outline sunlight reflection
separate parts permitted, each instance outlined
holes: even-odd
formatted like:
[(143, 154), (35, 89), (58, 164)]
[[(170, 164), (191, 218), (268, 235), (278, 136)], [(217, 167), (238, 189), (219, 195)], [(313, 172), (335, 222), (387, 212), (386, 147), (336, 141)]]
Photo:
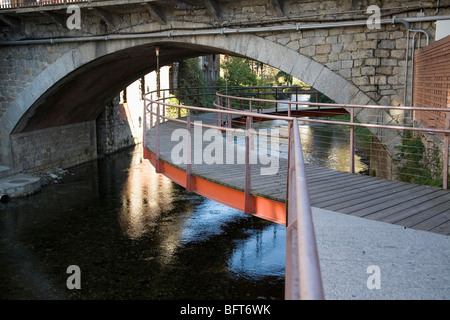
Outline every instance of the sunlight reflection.
[(285, 251), (279, 248), (285, 248), (286, 242), (285, 227), (277, 224), (273, 224), (262, 230), (255, 231), (249, 239), (241, 240), (237, 240), (237, 246), (228, 262), (230, 271), (234, 272), (240, 276), (246, 276), (254, 279), (267, 276), (272, 276), (283, 277), (285, 270)]
[(172, 182), (164, 176), (156, 174), (151, 174), (151, 170), (154, 170), (149, 163), (144, 163), (141, 153), (134, 153), (128, 173), (128, 178), (122, 193), (122, 206), (120, 216), (121, 227), (126, 235), (132, 239), (135, 239), (140, 237), (155, 225), (155, 220), (160, 216), (161, 212), (173, 209), (172, 196)]

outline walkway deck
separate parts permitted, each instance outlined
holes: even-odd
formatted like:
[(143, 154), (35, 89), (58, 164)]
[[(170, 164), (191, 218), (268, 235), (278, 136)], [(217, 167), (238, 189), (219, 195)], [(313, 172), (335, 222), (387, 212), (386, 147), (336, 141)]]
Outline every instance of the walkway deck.
[[(306, 172), (311, 205), (313, 207), (403, 226), (414, 229), (428, 231), (446, 235), (450, 235), (450, 192), (439, 188), (388, 180), (337, 171), (311, 165), (306, 165)], [(252, 195), (263, 199), (267, 199), (276, 203), (284, 204), (286, 196), (286, 184), (287, 160), (279, 158), (279, 169), (277, 174), (262, 176), (259, 171), (261, 167), (269, 167), (259, 163), (252, 166)], [(245, 164), (192, 164), (192, 175), (225, 187), (243, 192), (245, 177)], [(160, 159), (168, 164), (185, 171), (185, 165), (173, 165), (171, 158), (171, 151), (178, 141), (171, 141), (172, 132), (179, 128), (186, 128), (183, 124), (171, 122), (160, 124)], [(156, 149), (153, 129), (147, 140), (147, 147), (153, 155)], [(208, 122), (207, 117), (203, 117), (191, 120), (200, 120), (204, 123)], [(207, 142), (203, 145), (211, 144)]]

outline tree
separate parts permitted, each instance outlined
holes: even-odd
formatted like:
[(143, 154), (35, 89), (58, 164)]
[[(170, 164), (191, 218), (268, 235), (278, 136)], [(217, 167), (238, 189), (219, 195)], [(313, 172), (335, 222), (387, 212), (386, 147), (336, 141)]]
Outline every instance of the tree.
[[(207, 93), (204, 89), (200, 89), (206, 87), (206, 81), (204, 73), (200, 67), (198, 58), (185, 59), (179, 63), (178, 82), (178, 90), (176, 95), (181, 104), (188, 105), (210, 107), (212, 104), (213, 99), (205, 95)], [(191, 89), (196, 88), (198, 89)]]
[(251, 61), (243, 58), (236, 57), (230, 56), (232, 57), (225, 58), (220, 67), (224, 70), (223, 75), (223, 80), (221, 84), (225, 83), (226, 85), (231, 86), (256, 86), (258, 81), (256, 74), (252, 73), (250, 65)]

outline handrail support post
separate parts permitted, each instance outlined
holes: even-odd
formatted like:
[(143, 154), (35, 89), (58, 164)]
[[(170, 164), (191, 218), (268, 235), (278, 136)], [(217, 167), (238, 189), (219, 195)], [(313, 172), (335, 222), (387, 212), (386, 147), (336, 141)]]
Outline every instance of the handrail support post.
[[(352, 125), (350, 125), (350, 173), (355, 173), (355, 152), (354, 133), (354, 126)], [(350, 123), (354, 124), (354, 108), (350, 108)]]

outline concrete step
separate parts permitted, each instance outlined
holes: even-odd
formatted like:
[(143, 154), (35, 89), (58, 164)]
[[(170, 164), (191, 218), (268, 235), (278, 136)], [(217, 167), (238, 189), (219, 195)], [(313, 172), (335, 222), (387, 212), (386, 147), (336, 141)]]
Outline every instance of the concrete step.
[(0, 167), (0, 179), (4, 178), (10, 175), (11, 173), (11, 171), (9, 167), (1, 166)]
[(23, 197), (32, 194), (41, 190), (41, 179), (37, 177), (32, 176), (25, 174), (16, 174), (18, 175), (13, 175), (0, 179), (0, 195), (5, 195), (9, 198), (14, 198)]

